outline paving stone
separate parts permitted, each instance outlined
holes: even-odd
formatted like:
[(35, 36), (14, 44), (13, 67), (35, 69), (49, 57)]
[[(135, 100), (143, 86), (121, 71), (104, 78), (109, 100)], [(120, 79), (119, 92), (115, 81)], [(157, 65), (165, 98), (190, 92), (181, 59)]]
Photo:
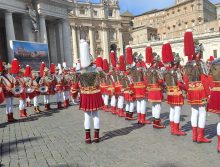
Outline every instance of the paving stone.
[[(219, 155), (216, 150), (217, 141), (216, 134), (216, 124), (220, 119), (214, 114), (207, 114), (206, 136), (213, 138), (213, 142), (209, 144), (199, 144), (191, 142), (190, 108), (186, 104), (182, 109), (181, 125), (183, 130), (187, 132), (187, 136), (181, 137), (173, 136), (169, 134), (169, 106), (163, 102), (161, 116), (164, 122), (168, 127), (165, 129), (160, 130), (152, 128), (152, 125), (140, 126), (136, 124), (136, 121), (125, 121), (124, 118), (120, 118), (110, 113), (100, 112), (100, 121), (101, 125), (100, 136), (103, 138), (101, 143), (88, 145), (84, 143), (83, 116), (83, 112), (79, 111), (77, 106), (72, 106), (67, 109), (60, 111), (56, 110), (39, 114), (34, 114), (33, 107), (27, 109), (34, 115), (29, 118), (10, 124), (5, 123), (4, 107), (0, 106), (0, 163), (6, 167), (10, 166), (51, 167), (62, 167), (66, 166), (75, 167), (129, 167), (137, 166), (144, 167), (184, 167), (188, 166), (193, 167), (203, 166), (218, 167), (220, 163)], [(148, 119), (151, 117), (150, 108), (147, 112)], [(14, 117), (19, 118), (16, 107)], [(148, 107), (151, 108), (151, 106), (148, 102)], [(93, 129), (90, 134), (93, 136)], [(54, 104), (52, 107), (56, 107)]]

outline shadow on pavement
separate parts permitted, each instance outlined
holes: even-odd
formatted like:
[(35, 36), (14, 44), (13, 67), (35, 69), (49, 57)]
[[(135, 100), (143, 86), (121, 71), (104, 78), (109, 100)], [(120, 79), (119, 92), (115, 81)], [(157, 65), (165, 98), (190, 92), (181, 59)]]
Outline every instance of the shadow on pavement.
[(191, 131), (192, 129), (191, 125), (191, 121), (189, 121), (185, 124), (181, 126), (183, 127), (181, 129), (185, 132)]
[[(42, 112), (35, 114), (37, 113), (33, 114), (29, 114), (31, 115), (25, 118), (22, 118), (14, 116), (15, 120), (16, 118), (17, 120), (18, 121), (11, 123), (6, 122), (0, 123), (0, 128), (3, 128), (10, 124), (16, 124), (22, 122), (26, 122), (35, 121), (42, 117), (47, 117), (54, 116), (52, 115), (58, 113), (63, 110), (53, 109), (52, 110), (44, 112)], [(34, 109), (29, 107), (28, 106), (27, 110), (30, 109)], [(7, 121), (6, 119), (5, 117), (5, 121)], [(29, 113), (29, 111), (26, 112)]]
[(205, 130), (205, 134), (208, 138), (212, 138), (216, 136), (217, 134), (217, 123), (215, 124), (206, 125)]
[(132, 125), (132, 126), (127, 127), (114, 130), (110, 131), (104, 132), (104, 137), (103, 135), (100, 139), (100, 141), (102, 141), (108, 140), (115, 137), (127, 135), (133, 131), (134, 130), (142, 128), (144, 125), (140, 125), (137, 123), (133, 124)]
[(63, 110), (53, 109), (49, 111), (32, 114), (28, 117), (21, 119), (19, 119), (20, 122), (33, 121), (37, 120), (42, 117), (47, 117), (54, 116), (52, 115), (58, 113)]
[(38, 137), (30, 137), (32, 138), (27, 138), (19, 140), (10, 141), (5, 143), (0, 144), (1, 152), (1, 157), (10, 153), (18, 151), (20, 148), (18, 147), (17, 146), (18, 143), (21, 143), (30, 142), (34, 140), (38, 140), (40, 138)]
[[(216, 124), (212, 124), (208, 125), (205, 126), (205, 136), (209, 138), (212, 138), (216, 136), (217, 134), (217, 129), (216, 131), (217, 126), (217, 122)], [(186, 132), (191, 131), (192, 130), (191, 121), (189, 121), (184, 125), (182, 126), (182, 130)]]

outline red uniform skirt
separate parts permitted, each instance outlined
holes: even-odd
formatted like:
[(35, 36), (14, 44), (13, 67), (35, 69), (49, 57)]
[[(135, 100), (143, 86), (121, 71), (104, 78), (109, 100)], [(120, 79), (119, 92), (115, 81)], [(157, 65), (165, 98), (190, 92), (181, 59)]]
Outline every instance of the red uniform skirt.
[(63, 84), (58, 84), (55, 86), (56, 92), (62, 92), (63, 90)]
[(3, 89), (4, 97), (5, 98), (7, 98), (14, 97), (13, 93), (5, 89)]
[(115, 89), (114, 85), (108, 85), (107, 92), (107, 93), (109, 96), (113, 96), (115, 91)]
[(123, 94), (122, 89), (122, 85), (120, 83), (116, 83), (115, 86), (115, 93), (114, 91), (115, 96), (119, 96)]
[(178, 86), (168, 86), (167, 89), (168, 90), (167, 95), (167, 103), (171, 105), (183, 105), (184, 103), (184, 98), (182, 94), (182, 92), (179, 88)]
[(163, 95), (161, 87), (160, 88), (159, 84), (149, 84), (147, 89), (148, 91), (147, 97), (149, 102), (162, 102), (163, 98)]
[(64, 91), (70, 91), (71, 87), (70, 84), (68, 85), (63, 86)]
[(133, 92), (131, 89), (128, 89), (124, 91), (124, 98), (125, 102), (131, 102), (135, 100)]
[(72, 98), (75, 98), (73, 99), (77, 98), (78, 94), (79, 84), (78, 83), (74, 83), (73, 85), (72, 83), (71, 90), (71, 94)]
[(135, 82), (133, 86), (134, 88), (134, 96), (136, 100), (146, 98), (146, 87), (144, 83), (142, 82)]
[(0, 104), (4, 102), (5, 98), (2, 86), (0, 86)]
[(108, 85), (106, 83), (102, 83), (101, 85), (100, 83), (100, 90), (102, 95), (107, 94), (108, 94)]
[(37, 95), (36, 91), (31, 92), (33, 93), (26, 93), (26, 96), (31, 99), (33, 99), (36, 95), (37, 97)]
[(80, 97), (80, 107), (79, 105), (80, 110), (82, 110), (86, 112), (87, 111), (95, 111), (100, 110), (98, 109), (104, 106), (104, 104), (100, 90), (95, 89), (91, 90), (87, 89), (88, 90), (81, 90)]
[(189, 83), (188, 96), (188, 104), (194, 105), (192, 104), (201, 105), (202, 105), (207, 103), (207, 99), (204, 88), (201, 82), (197, 81), (199, 82), (191, 82)]
[(220, 96), (220, 82), (214, 82), (215, 86), (212, 88), (210, 96), (208, 103), (208, 106), (207, 107), (209, 112), (220, 114), (220, 100), (219, 102)]

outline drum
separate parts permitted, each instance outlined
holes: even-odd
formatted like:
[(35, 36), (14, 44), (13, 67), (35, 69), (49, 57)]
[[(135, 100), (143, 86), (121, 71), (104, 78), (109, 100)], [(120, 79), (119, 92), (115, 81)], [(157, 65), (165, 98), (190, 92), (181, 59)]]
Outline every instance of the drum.
[(12, 92), (15, 96), (20, 95), (23, 91), (24, 89), (19, 86), (16, 86), (12, 88)]
[(39, 88), (39, 92), (42, 93), (47, 93), (48, 91), (48, 87), (46, 86), (42, 86)]

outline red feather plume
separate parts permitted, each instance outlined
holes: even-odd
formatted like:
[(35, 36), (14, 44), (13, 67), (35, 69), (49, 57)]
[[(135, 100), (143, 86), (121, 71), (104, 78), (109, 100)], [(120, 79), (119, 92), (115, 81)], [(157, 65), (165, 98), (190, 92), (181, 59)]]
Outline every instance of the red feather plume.
[(174, 57), (172, 51), (172, 49), (170, 43), (165, 43), (164, 45), (163, 43), (162, 50), (162, 59), (163, 63), (169, 63), (173, 61), (174, 61)]
[(127, 47), (126, 50), (126, 63), (131, 65), (133, 63), (133, 59), (132, 48), (131, 47)]
[(194, 55), (195, 53), (195, 49), (193, 35), (191, 31), (187, 31), (186, 33), (185, 31), (184, 38), (184, 52), (185, 56), (189, 56), (187, 57)]
[(111, 63), (113, 67), (116, 67), (117, 61), (116, 60), (116, 56), (114, 51), (111, 51), (110, 56)]

